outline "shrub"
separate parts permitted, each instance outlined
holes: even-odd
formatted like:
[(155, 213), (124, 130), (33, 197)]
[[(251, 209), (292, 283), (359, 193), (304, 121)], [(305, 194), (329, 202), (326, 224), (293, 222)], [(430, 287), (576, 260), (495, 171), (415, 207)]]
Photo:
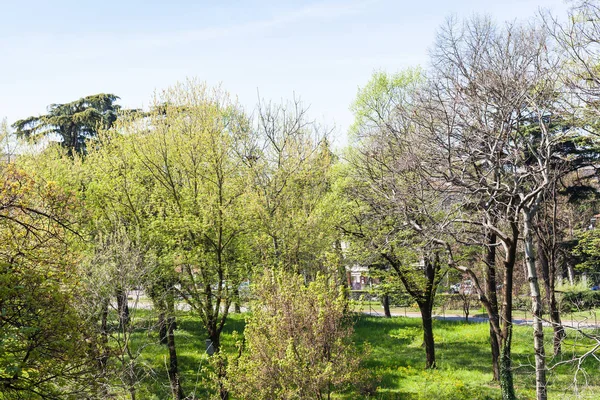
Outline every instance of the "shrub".
[(594, 308), (600, 307), (600, 291), (593, 291), (590, 290), (586, 291), (572, 291), (564, 292), (562, 298), (561, 307), (563, 311), (569, 311), (588, 310)]
[(359, 382), (359, 357), (350, 340), (352, 327), (347, 317), (347, 302), (342, 287), (336, 287), (332, 280), (320, 274), (315, 281), (306, 286), (301, 275), (283, 272), (269, 272), (258, 281), (254, 291), (254, 300), (244, 333), (246, 349), (237, 360), (231, 363), (228, 369), (229, 388), (235, 397), (258, 399), (327, 399), (334, 390), (343, 390), (346, 385)]

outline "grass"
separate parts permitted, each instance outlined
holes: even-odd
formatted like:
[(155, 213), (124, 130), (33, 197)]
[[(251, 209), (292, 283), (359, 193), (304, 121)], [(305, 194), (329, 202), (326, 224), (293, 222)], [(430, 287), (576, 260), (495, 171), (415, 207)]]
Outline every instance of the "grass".
[[(424, 371), (424, 353), (419, 319), (399, 317), (388, 319), (373, 317), (359, 317), (356, 323), (355, 339), (360, 347), (366, 342), (370, 342), (373, 351), (366, 364), (368, 368), (376, 371), (381, 380), (378, 399), (500, 399), (500, 388), (492, 381), (488, 325), (483, 323), (467, 324), (460, 322), (434, 320), (434, 332), (436, 344), (437, 371)], [(513, 339), (513, 357), (515, 370), (515, 384), (518, 396), (523, 399), (535, 398), (532, 344), (532, 332), (530, 327), (515, 327)], [(571, 387), (573, 376), (572, 366), (567, 365), (549, 373), (550, 398), (575, 398)], [(579, 398), (598, 398), (595, 394), (600, 388), (600, 364), (589, 358), (584, 366), (589, 374), (587, 387)], [(573, 335), (565, 341), (565, 358), (591, 348), (590, 344)], [(548, 355), (552, 352), (550, 343), (547, 348)]]
[[(168, 353), (167, 346), (159, 344), (159, 337), (157, 329), (153, 329), (156, 323), (156, 315), (149, 310), (137, 309), (132, 316), (134, 328), (131, 340), (133, 348), (141, 354), (136, 362), (146, 368), (142, 368), (152, 373), (139, 374), (142, 378), (138, 394), (138, 398), (154, 400), (163, 399), (170, 399), (171, 395), (167, 371)], [(208, 336), (201, 323), (200, 318), (187, 311), (177, 311), (177, 329), (175, 333), (175, 340), (180, 373), (183, 390), (186, 395), (195, 394), (196, 399), (208, 398), (206, 387), (206, 380), (212, 371), (208, 356), (205, 351), (205, 340)], [(244, 326), (244, 316), (240, 314), (230, 314), (221, 336), (221, 348), (225, 353), (232, 354), (237, 350), (233, 331), (243, 334)]]
[[(492, 381), (488, 325), (484, 323), (469, 323), (434, 320), (434, 332), (436, 343), (437, 370), (424, 371), (424, 352), (420, 319), (399, 317), (389, 319), (356, 315), (354, 341), (361, 351), (369, 348), (370, 352), (364, 362), (365, 375), (378, 390), (371, 398), (382, 399), (500, 399), (500, 390), (498, 384)], [(204, 341), (206, 334), (198, 318), (187, 312), (180, 312), (176, 334), (176, 341), (183, 387), (186, 394), (195, 393), (197, 398), (207, 398), (205, 383), (210, 372), (208, 356), (204, 352)], [(138, 397), (146, 399), (168, 399), (170, 394), (166, 369), (167, 348), (158, 344), (158, 332), (146, 329), (153, 323), (150, 311), (138, 310), (134, 320), (136, 329), (132, 339), (133, 347), (140, 349), (141, 355), (138, 360), (152, 369), (153, 373), (145, 375), (138, 391)], [(595, 398), (600, 390), (600, 363), (590, 358), (583, 364), (587, 375), (579, 374), (579, 384), (587, 378), (587, 385), (582, 385), (580, 397), (573, 395), (573, 365), (566, 365), (551, 371), (548, 376), (550, 399)], [(515, 369), (515, 385), (519, 399), (534, 399), (535, 393), (531, 327), (515, 327), (513, 339), (513, 357)], [(244, 325), (243, 315), (233, 315), (227, 322), (222, 338), (222, 349), (232, 355), (236, 350), (233, 331), (242, 332)], [(591, 349), (591, 343), (572, 333), (565, 341), (564, 359)], [(360, 399), (359, 388), (353, 388), (339, 396), (345, 399)], [(552, 354), (551, 341), (547, 340), (547, 353)], [(551, 338), (551, 332), (547, 331), (547, 338)], [(551, 360), (552, 365), (559, 360)]]

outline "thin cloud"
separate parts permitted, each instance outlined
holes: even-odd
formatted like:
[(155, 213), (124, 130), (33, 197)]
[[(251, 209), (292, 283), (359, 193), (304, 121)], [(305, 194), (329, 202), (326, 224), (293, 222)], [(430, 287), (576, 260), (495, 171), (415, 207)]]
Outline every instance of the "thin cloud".
[(131, 43), (145, 48), (175, 45), (235, 37), (246, 36), (304, 21), (338, 18), (344, 16), (357, 14), (364, 10), (378, 0), (363, 0), (351, 2), (325, 2), (296, 9), (280, 14), (268, 19), (252, 21), (246, 23), (227, 26), (203, 28), (185, 31), (147, 35), (130, 38)]

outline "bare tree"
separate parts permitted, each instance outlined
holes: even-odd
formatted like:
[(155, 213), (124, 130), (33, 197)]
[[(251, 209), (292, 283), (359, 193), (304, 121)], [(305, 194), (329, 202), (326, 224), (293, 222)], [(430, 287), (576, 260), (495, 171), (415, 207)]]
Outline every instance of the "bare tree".
[(415, 108), (417, 129), (415, 135), (416, 151), (423, 164), (422, 170), (432, 187), (463, 201), (463, 216), (455, 219), (456, 227), (463, 230), (478, 226), (487, 238), (477, 243), (490, 249), (486, 262), (489, 274), (495, 269), (495, 247), (503, 249), (503, 305), (500, 319), (493, 280), (489, 280), (484, 290), (472, 268), (454, 265), (472, 277), (481, 300), (489, 313), (491, 327), (500, 346), (499, 375), (504, 399), (515, 398), (512, 376), (511, 354), (513, 274), (519, 237), (523, 233), (534, 316), (534, 346), (536, 358), (536, 385), (539, 399), (546, 399), (545, 357), (543, 345), (542, 311), (533, 244), (533, 220), (547, 189), (556, 176), (552, 163), (556, 162), (554, 150), (565, 134), (564, 130), (556, 129), (557, 79), (559, 72), (557, 60), (548, 50), (546, 34), (539, 29), (510, 24), (501, 29), (487, 19), (476, 18), (461, 24), (451, 19), (440, 31), (432, 55), (433, 73)]
[[(346, 213), (349, 217), (342, 226), (350, 241), (359, 245), (363, 263), (369, 264), (385, 263), (402, 282), (407, 292), (418, 305), (422, 316), (424, 346), (426, 351), (426, 368), (436, 368), (434, 339), (432, 325), (432, 311), (437, 288), (445, 273), (444, 247), (431, 238), (434, 234), (424, 235), (436, 229), (445, 219), (440, 211), (446, 209), (446, 203), (429, 189), (418, 173), (418, 161), (410, 154), (406, 139), (412, 129), (410, 116), (397, 108), (401, 102), (408, 108), (408, 100), (417, 86), (411, 70), (398, 75), (398, 85), (393, 88), (399, 101), (393, 109), (384, 112), (372, 110), (370, 123), (362, 124), (357, 132), (353, 148), (347, 156), (349, 165), (348, 178), (345, 192), (347, 200)], [(386, 118), (379, 121), (375, 118)]]
[(327, 174), (333, 162), (333, 156), (329, 147), (328, 132), (308, 117), (308, 108), (297, 99), (279, 104), (261, 101), (257, 105), (251, 136), (240, 148), (251, 177), (250, 183), (254, 205), (254, 217), (256, 229), (262, 237), (255, 240), (256, 256), (264, 266), (277, 266), (300, 273), (309, 281), (321, 267), (318, 255), (324, 251), (330, 249), (331, 241), (316, 239), (328, 230), (315, 217), (320, 203), (329, 188)]

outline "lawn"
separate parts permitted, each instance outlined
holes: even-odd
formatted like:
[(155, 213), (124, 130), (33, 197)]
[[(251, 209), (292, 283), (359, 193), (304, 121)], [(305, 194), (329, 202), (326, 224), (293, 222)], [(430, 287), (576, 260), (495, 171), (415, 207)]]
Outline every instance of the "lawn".
[[(356, 386), (340, 396), (345, 399), (373, 398), (382, 399), (500, 399), (500, 388), (492, 380), (488, 339), (488, 325), (484, 323), (468, 323), (437, 320), (433, 323), (436, 342), (437, 370), (424, 371), (424, 350), (421, 346), (422, 338), (419, 319), (399, 317), (389, 319), (356, 315), (354, 317), (355, 329), (354, 340), (361, 352), (368, 355), (364, 362), (366, 382), (361, 388), (372, 386), (378, 390), (370, 397), (358, 393), (362, 390)], [(207, 398), (204, 388), (210, 371), (208, 357), (204, 352), (204, 340), (206, 336), (198, 318), (182, 311), (178, 317), (178, 329), (176, 333), (177, 348), (184, 392), (188, 395), (194, 393), (197, 398)], [(167, 349), (158, 343), (158, 332), (146, 330), (151, 323), (148, 311), (138, 310), (135, 324), (138, 328), (133, 337), (134, 348), (140, 348), (140, 361), (154, 372), (144, 375), (142, 383), (138, 390), (138, 397), (145, 399), (169, 399), (169, 389), (166, 367)], [(584, 364), (585, 372), (578, 375), (579, 397), (574, 394), (572, 365), (566, 365), (552, 370), (548, 375), (550, 399), (595, 398), (600, 391), (600, 363), (590, 358)], [(532, 347), (532, 332), (530, 327), (515, 327), (513, 351), (517, 395), (521, 399), (535, 398)], [(233, 354), (236, 350), (233, 331), (242, 332), (244, 325), (243, 314), (232, 315), (225, 327), (222, 343), (225, 353)], [(591, 348), (590, 343), (571, 333), (565, 342), (565, 359), (570, 358), (574, 353), (581, 354)], [(551, 355), (551, 344), (548, 340), (548, 351)], [(154, 344), (140, 346), (149, 341)]]
[[(424, 352), (419, 319), (399, 317), (389, 319), (359, 316), (355, 324), (355, 340), (358, 346), (363, 346), (365, 342), (369, 342), (372, 352), (365, 364), (380, 380), (377, 399), (500, 399), (500, 388), (492, 380), (489, 344), (489, 326), (484, 323), (466, 323), (437, 320), (433, 322), (436, 341), (437, 370), (424, 372)], [(574, 396), (572, 365), (566, 365), (550, 372), (548, 377), (550, 398), (597, 398), (600, 390), (600, 363), (589, 358), (585, 364), (587, 383), (583, 382), (585, 374), (579, 373), (579, 397)], [(515, 328), (513, 338), (513, 357), (515, 370), (515, 384), (518, 397), (522, 399), (535, 398), (532, 344), (532, 328), (519, 326)], [(573, 333), (565, 342), (564, 360), (570, 358), (575, 351), (578, 355), (592, 347), (590, 341), (583, 341)], [(546, 350), (551, 354), (550, 342)], [(560, 360), (551, 360), (552, 365)]]

